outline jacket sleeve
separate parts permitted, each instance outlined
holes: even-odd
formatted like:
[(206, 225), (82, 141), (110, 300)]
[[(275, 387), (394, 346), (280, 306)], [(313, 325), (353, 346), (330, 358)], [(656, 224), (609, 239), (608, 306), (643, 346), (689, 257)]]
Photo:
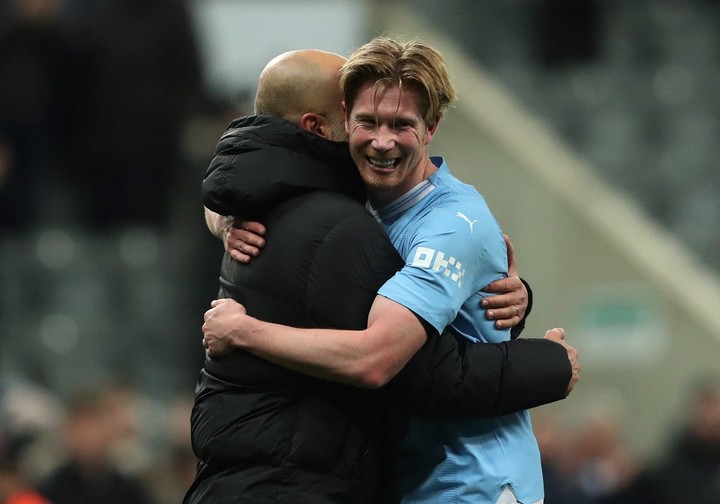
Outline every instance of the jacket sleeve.
[(413, 416), (430, 420), (458, 420), (507, 414), (554, 402), (565, 398), (572, 371), (565, 349), (553, 341), (538, 338), (522, 339), (494, 344), (490, 343), (472, 343), (447, 331), (439, 336), (430, 335), (427, 342), (408, 364), (383, 390), (385, 397)]

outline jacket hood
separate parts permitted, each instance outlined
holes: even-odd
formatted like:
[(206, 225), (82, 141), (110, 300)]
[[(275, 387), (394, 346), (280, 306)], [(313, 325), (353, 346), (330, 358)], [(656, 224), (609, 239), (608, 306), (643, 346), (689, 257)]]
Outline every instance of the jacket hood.
[(360, 202), (364, 202), (365, 194), (362, 182), (350, 155), (347, 142), (333, 142), (306, 131), (283, 119), (269, 116), (249, 116), (234, 119), (220, 139), (202, 185), (202, 197), (204, 205), (212, 211), (225, 215), (256, 217), (262, 216), (284, 200), (309, 192), (320, 190), (342, 193)]

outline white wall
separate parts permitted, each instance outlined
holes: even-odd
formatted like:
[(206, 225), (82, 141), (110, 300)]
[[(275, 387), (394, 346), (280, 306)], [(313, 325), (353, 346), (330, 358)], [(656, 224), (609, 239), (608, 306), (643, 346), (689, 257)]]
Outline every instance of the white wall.
[(275, 56), (291, 49), (315, 48), (346, 55), (366, 41), (369, 8), (366, 0), (193, 0), (192, 9), (195, 18), (201, 52), (205, 65), (207, 82), (212, 93), (220, 97), (233, 98), (239, 89), (254, 90), (258, 75), (267, 62)]

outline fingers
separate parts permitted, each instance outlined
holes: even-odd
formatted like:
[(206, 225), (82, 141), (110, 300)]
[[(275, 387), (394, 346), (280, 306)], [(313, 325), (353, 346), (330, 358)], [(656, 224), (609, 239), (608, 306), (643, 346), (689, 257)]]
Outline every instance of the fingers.
[(519, 276), (518, 273), (515, 255), (514, 248), (509, 238), (509, 236), (504, 234), (503, 236), (506, 244), (508, 260), (508, 275), (511, 277), (515, 277)]
[(527, 299), (522, 296), (513, 293), (511, 294), (501, 294), (484, 298), (481, 302), (481, 307), (494, 313), (488, 313), (488, 318), (493, 319), (509, 318), (515, 316), (524, 317), (527, 307)]
[(494, 281), (483, 289), (484, 292), (498, 292), (498, 295), (485, 297), (481, 302), (481, 306), (486, 310), (486, 317), (490, 320), (496, 320), (496, 327), (500, 329), (509, 327), (513, 327), (519, 323), (525, 315), (528, 303), (527, 290), (525, 286), (518, 277), (512, 277)]
[[(242, 221), (238, 227), (249, 232), (260, 236), (264, 236), (266, 232), (266, 228), (261, 223), (252, 221)], [(263, 245), (260, 245), (261, 247), (265, 245), (263, 241)]]
[(252, 252), (251, 248), (247, 246), (242, 240), (238, 239), (236, 228), (230, 227), (224, 232), (223, 239), (225, 250), (233, 259), (241, 263), (249, 263), (257, 254), (254, 256), (244, 252), (246, 249)]
[(256, 249), (261, 249), (265, 244), (265, 240), (261, 235), (249, 230), (242, 228), (238, 228), (232, 227), (229, 232), (232, 238), (235, 240), (243, 242), (247, 246)]
[(223, 353), (220, 349), (216, 347), (214, 339), (210, 338), (203, 338), (203, 346), (206, 351), (206, 355), (211, 358), (221, 355)]
[(519, 323), (522, 319), (522, 316), (518, 315), (519, 311), (519, 308), (515, 308), (516, 304), (510, 307), (492, 309), (486, 311), (486, 318), (490, 320), (495, 320), (495, 328), (502, 329), (513, 327)]
[(227, 251), (233, 259), (238, 262), (246, 264), (250, 263), (254, 256), (246, 254), (236, 249), (231, 249)]
[(211, 347), (212, 338), (207, 321), (209, 317), (210, 310), (205, 313), (205, 322), (202, 326), (203, 337), (202, 342), (203, 348), (205, 349), (208, 356), (212, 356), (212, 353), (210, 349)]
[(572, 391), (580, 379), (581, 370), (581, 366), (579, 360), (579, 352), (572, 347), (566, 344), (568, 351), (568, 357), (571, 363), (572, 369), (572, 374), (567, 390), (568, 396)]
[(202, 342), (203, 347), (206, 351), (206, 355), (209, 357), (218, 357), (234, 351), (231, 343), (225, 339), (211, 332), (206, 332), (203, 337)]
[(556, 342), (562, 345), (566, 349), (569, 362), (571, 363), (572, 373), (567, 389), (567, 394), (569, 395), (579, 381), (581, 368), (579, 360), (579, 352), (573, 347), (566, 342), (566, 335), (563, 328), (555, 328), (546, 332), (544, 336), (545, 338)]
[(265, 232), (265, 228), (258, 223), (249, 223), (243, 222), (241, 226), (249, 226), (251, 230), (242, 228), (230, 227), (227, 232), (225, 238), (225, 247), (229, 254), (236, 260), (243, 263), (247, 263), (260, 254), (260, 250), (265, 246), (265, 241), (260, 234), (258, 234), (254, 231), (260, 231)]
[(209, 357), (213, 357), (217, 356), (222, 355), (221, 343), (219, 339), (212, 331), (209, 327), (207, 323), (202, 325), (203, 336), (202, 343), (203, 347), (206, 351), (206, 355)]
[(562, 328), (554, 328), (545, 332), (544, 338), (554, 340), (559, 342), (565, 340), (565, 330)]
[(246, 314), (247, 312), (245, 306), (239, 303), (231, 298), (220, 298), (211, 301), (211, 309), (206, 312), (206, 315), (215, 313), (217, 308), (223, 305), (227, 305), (223, 308), (222, 313), (226, 314), (231, 313), (237, 313)]
[(202, 328), (203, 338), (202, 343), (208, 357), (217, 357), (228, 353), (234, 350), (233, 335), (233, 329), (239, 321), (247, 312), (244, 306), (231, 298), (222, 298), (211, 301), (211, 308), (205, 312)]
[(511, 276), (509, 277), (503, 278), (493, 281), (482, 289), (483, 292), (503, 294), (508, 294), (515, 293), (520, 296), (521, 295), (526, 296), (526, 288), (518, 276)]

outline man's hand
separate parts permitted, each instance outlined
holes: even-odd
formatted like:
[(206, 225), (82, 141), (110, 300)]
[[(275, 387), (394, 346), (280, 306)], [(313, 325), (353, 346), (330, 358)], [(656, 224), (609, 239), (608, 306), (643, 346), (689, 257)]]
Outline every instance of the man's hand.
[(579, 361), (579, 354), (576, 349), (568, 345), (565, 339), (565, 331), (561, 328), (554, 328), (545, 333), (544, 338), (554, 341), (562, 345), (566, 349), (572, 368), (572, 376), (567, 389), (567, 394), (569, 395), (579, 380), (581, 367)]
[(508, 277), (492, 282), (482, 289), (483, 292), (496, 293), (496, 295), (487, 297), (482, 300), (481, 305), (486, 310), (486, 317), (491, 320), (496, 320), (495, 325), (498, 329), (511, 328), (517, 325), (524, 318), (528, 305), (528, 291), (518, 275), (514, 249), (507, 235), (504, 235), (508, 257)]
[(263, 237), (266, 233), (266, 229), (262, 224), (252, 221), (242, 221), (235, 219), (234, 223), (225, 229), (222, 236), (226, 252), (234, 259), (239, 262), (247, 264), (255, 257), (259, 255), (260, 251), (265, 245), (265, 241)]
[(204, 323), (202, 327), (203, 335), (203, 345), (206, 350), (209, 357), (217, 357), (231, 352), (236, 349), (233, 340), (233, 332), (241, 327), (242, 318), (248, 318), (244, 306), (231, 299), (218, 299), (211, 302), (211, 309), (206, 312), (204, 316)]
[(225, 251), (235, 260), (242, 263), (249, 263), (253, 257), (257, 257), (261, 249), (265, 244), (264, 236), (266, 232), (266, 228), (260, 223), (251, 221), (246, 221), (230, 216), (223, 216), (205, 207), (204, 210), (205, 220), (208, 228), (213, 235), (223, 240)]

